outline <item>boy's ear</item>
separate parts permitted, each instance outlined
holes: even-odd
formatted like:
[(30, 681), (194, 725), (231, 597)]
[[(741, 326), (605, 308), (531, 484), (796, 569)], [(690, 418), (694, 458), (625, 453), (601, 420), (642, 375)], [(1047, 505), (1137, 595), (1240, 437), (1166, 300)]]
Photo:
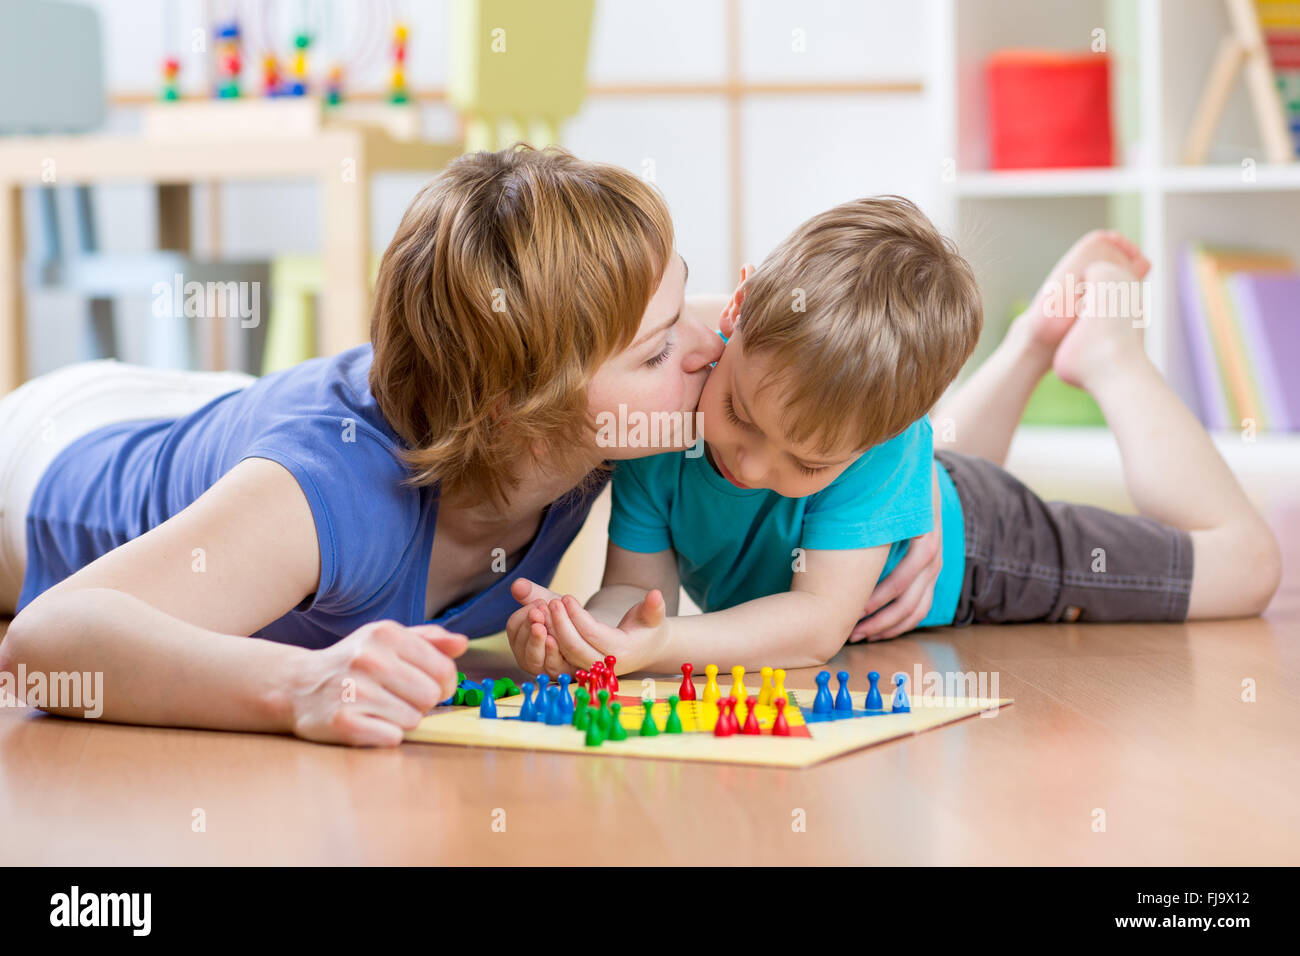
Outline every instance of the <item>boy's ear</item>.
[(735, 326), (740, 316), (740, 310), (745, 294), (745, 284), (756, 268), (751, 264), (746, 264), (742, 267), (740, 281), (723, 311), (720, 320), (720, 329), (725, 336), (729, 337), (734, 334)]

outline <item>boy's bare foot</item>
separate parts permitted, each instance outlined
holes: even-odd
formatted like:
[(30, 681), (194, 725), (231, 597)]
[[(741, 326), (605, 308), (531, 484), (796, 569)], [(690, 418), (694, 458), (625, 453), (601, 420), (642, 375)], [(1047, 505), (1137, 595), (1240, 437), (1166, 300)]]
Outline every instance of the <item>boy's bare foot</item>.
[(1143, 345), (1142, 323), (1145, 305), (1141, 300), (1141, 282), (1138, 274), (1109, 262), (1096, 262), (1085, 269), (1075, 318), (1055, 352), (1053, 367), (1059, 378), (1067, 383), (1092, 392), (1097, 375), (1123, 374), (1136, 362), (1149, 364)]
[(1084, 278), (1088, 267), (1096, 263), (1109, 263), (1131, 272), (1139, 281), (1149, 272), (1150, 264), (1135, 244), (1120, 233), (1112, 230), (1093, 230), (1077, 240), (1056, 265), (1036, 295), (1032, 305), (1013, 323), (1012, 332), (1025, 338), (1030, 349), (1050, 358), (1065, 337), (1075, 319), (1084, 286)]

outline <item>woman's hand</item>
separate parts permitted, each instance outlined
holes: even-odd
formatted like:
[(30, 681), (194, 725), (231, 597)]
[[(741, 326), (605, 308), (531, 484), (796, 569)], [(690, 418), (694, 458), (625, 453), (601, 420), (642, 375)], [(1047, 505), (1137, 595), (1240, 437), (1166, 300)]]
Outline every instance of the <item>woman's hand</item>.
[(553, 636), (552, 622), (547, 602), (560, 598), (558, 594), (527, 579), (521, 577), (512, 582), (511, 594), (522, 606), (508, 618), (506, 630), (509, 645), (519, 667), (527, 674), (545, 673), (554, 677), (566, 670), (565, 661)]
[(934, 530), (911, 540), (907, 552), (897, 566), (875, 586), (864, 610), (864, 617), (851, 632), (848, 642), (875, 641), (897, 637), (911, 630), (925, 618), (932, 605), (934, 587), (942, 568), (942, 535), (941, 502), (937, 472), (932, 470), (932, 498), (934, 513)]
[(335, 644), (307, 655), (308, 665), (296, 676), (290, 691), (293, 734), (313, 741), (365, 746), (395, 746), (401, 742), (405, 731), (414, 728), (428, 711), (453, 694), (458, 682), (454, 658), (466, 651), (467, 639), (435, 625), (404, 626), (390, 619), (366, 624)]
[(625, 673), (642, 670), (657, 657), (667, 633), (666, 605), (661, 591), (654, 589), (627, 611), (616, 628), (597, 621), (571, 594), (550, 603), (548, 608), (554, 628), (552, 632), (566, 661), (574, 667), (589, 668), (594, 662), (612, 654), (616, 657), (615, 673)]

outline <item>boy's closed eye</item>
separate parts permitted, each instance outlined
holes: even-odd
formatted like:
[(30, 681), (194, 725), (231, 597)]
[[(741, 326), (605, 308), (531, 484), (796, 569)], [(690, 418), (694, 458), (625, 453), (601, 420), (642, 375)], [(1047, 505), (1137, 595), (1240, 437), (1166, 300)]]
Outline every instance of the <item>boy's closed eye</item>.
[[(728, 393), (725, 398), (725, 407), (728, 418), (736, 426), (756, 434), (762, 434), (761, 430), (751, 422), (743, 420), (738, 414), (733, 399), (733, 393)], [(814, 475), (824, 471), (831, 466), (827, 464), (817, 465), (808, 464), (794, 456), (790, 456), (791, 462), (803, 473), (807, 475)]]

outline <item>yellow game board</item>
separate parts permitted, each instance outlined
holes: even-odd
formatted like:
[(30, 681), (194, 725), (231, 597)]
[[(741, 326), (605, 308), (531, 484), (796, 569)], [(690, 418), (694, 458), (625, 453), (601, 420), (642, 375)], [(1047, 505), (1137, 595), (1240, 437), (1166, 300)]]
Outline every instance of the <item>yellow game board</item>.
[[(911, 712), (807, 724), (806, 736), (770, 737), (771, 708), (759, 709), (758, 717), (765, 734), (716, 737), (699, 729), (716, 721), (716, 707), (685, 701), (678, 710), (686, 733), (641, 737), (637, 732), (645, 713), (640, 705), (624, 706), (620, 721), (630, 734), (625, 741), (607, 741), (598, 747), (586, 747), (583, 733), (570, 726), (556, 726), (506, 719), (517, 716), (524, 700), (521, 695), (497, 700), (498, 719), (481, 719), (478, 707), (442, 707), (430, 713), (405, 738), (413, 742), (589, 754), (596, 756), (619, 756), (802, 768), (863, 748), (924, 731), (985, 712), (994, 713), (1012, 699), (966, 698), (911, 699)], [(657, 681), (654, 710), (660, 730), (667, 717), (667, 696), (676, 693), (680, 682)], [(789, 690), (791, 705), (814, 700), (815, 690)], [(787, 707), (787, 720), (803, 734), (803, 717), (792, 707)], [(855, 708), (864, 708), (865, 693), (852, 694)], [(886, 710), (892, 705), (892, 696), (883, 697)]]

